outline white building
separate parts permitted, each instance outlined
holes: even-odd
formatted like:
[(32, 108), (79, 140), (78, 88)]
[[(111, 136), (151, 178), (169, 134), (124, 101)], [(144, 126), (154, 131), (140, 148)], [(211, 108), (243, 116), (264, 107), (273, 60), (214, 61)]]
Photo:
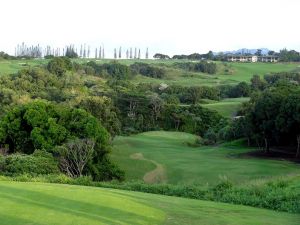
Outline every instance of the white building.
[(276, 56), (260, 56), (252, 55), (248, 56), (244, 55), (228, 55), (226, 59), (227, 61), (232, 62), (278, 62), (278, 57)]
[(231, 56), (227, 56), (227, 61), (236, 62), (256, 62), (258, 61), (258, 57), (257, 56), (253, 56), (237, 55), (229, 55)]

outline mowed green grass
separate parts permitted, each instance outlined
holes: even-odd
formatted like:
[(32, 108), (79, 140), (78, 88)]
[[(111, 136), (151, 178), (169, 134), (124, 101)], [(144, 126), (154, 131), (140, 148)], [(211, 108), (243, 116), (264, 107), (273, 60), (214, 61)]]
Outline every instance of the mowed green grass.
[[(163, 166), (166, 179), (161, 182), (174, 184), (214, 185), (220, 182), (224, 177), (237, 184), (241, 184), (252, 180), (277, 177), (278, 176), (285, 176), (289, 174), (300, 174), (300, 165), (285, 161), (239, 156), (243, 153), (255, 150), (251, 148), (227, 145), (215, 147), (208, 146), (198, 147), (190, 147), (187, 143), (194, 143), (196, 138), (194, 135), (178, 132), (172, 132), (156, 131), (143, 133), (127, 137), (117, 137), (114, 141), (114, 147), (110, 157), (125, 171), (127, 180), (142, 180), (145, 174), (156, 167), (149, 159)], [(146, 160), (133, 159), (129, 156), (136, 153), (142, 153)]]
[(20, 70), (23, 69), (31, 68), (33, 67), (42, 65), (47, 63), (48, 61), (49, 60), (41, 59), (32, 59), (28, 60), (24, 59), (25, 60), (0, 60), (0, 74), (10, 74), (15, 73)]
[(245, 102), (249, 101), (249, 98), (227, 98), (229, 99), (225, 99), (219, 102), (215, 102), (207, 104), (201, 104), (202, 106), (211, 110), (215, 110), (216, 111), (221, 115), (227, 118), (229, 118), (234, 117), (239, 109), (243, 102)]
[(298, 69), (300, 64), (298, 63), (226, 63), (232, 68), (233, 72), (232, 75), (224, 75), (222, 71), (219, 71), (217, 75), (220, 80), (227, 80), (229, 79), (233, 81), (240, 82), (244, 81), (249, 82), (251, 79), (253, 75), (259, 75), (262, 77), (267, 74), (276, 72), (280, 72), (293, 71)]
[[(164, 67), (166, 71), (166, 77), (162, 79), (156, 79), (143, 76), (137, 76), (133, 82), (138, 83), (153, 83), (157, 84), (164, 83), (171, 85), (194, 86), (207, 86), (230, 85), (234, 85), (244, 81), (249, 83), (253, 75), (258, 75), (262, 77), (267, 74), (277, 72), (299, 71), (300, 63), (225, 63), (228, 65), (226, 66), (221, 62), (216, 62), (218, 65), (218, 72), (214, 75), (186, 71), (169, 67), (179, 60), (164, 60), (160, 62), (168, 67)], [(144, 62), (155, 64), (160, 66), (159, 60), (149, 60)], [(230, 73), (225, 73), (225, 68), (229, 69)], [(128, 64), (127, 60), (125, 64)], [(123, 62), (122, 60), (119, 62)]]
[(141, 225), (167, 225), (176, 224), (180, 225), (184, 224), (195, 225), (203, 224), (216, 225), (230, 224), (235, 225), (255, 225), (259, 224), (270, 225), (288, 225), (299, 224), (300, 219), (300, 215), (242, 206), (173, 197), (126, 191), (91, 187), (75, 186), (56, 184), (32, 183), (24, 183), (0, 181), (0, 225), (25, 225), (27, 224), (42, 225), (130, 225), (140, 224)]

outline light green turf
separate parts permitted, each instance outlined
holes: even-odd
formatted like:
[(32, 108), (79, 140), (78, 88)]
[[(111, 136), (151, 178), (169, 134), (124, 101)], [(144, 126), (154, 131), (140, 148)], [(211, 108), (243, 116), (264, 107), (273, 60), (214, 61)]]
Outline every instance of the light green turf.
[(232, 68), (233, 72), (232, 75), (224, 75), (224, 71), (219, 71), (218, 76), (218, 78), (222, 80), (226, 80), (231, 79), (231, 80), (240, 82), (243, 81), (249, 82), (251, 80), (252, 76), (256, 74), (262, 76), (269, 73), (273, 72), (277, 72), (292, 71), (297, 69), (299, 65), (300, 64), (294, 63), (228, 63), (228, 65)]
[[(215, 75), (211, 75), (202, 73), (198, 73), (190, 72), (178, 69), (170, 68), (170, 64), (171, 65), (178, 61), (169, 60), (165, 60), (160, 62), (167, 66), (166, 69), (167, 73), (165, 79), (155, 79), (147, 77), (141, 76), (137, 76), (134, 81), (135, 83), (139, 83), (143, 82), (148, 83), (154, 83), (158, 84), (160, 83), (173, 84), (185, 86), (206, 86), (229, 85), (233, 85), (243, 81), (250, 82), (252, 76), (256, 74), (262, 77), (268, 73), (290, 71), (294, 71), (299, 70), (299, 63), (233, 63), (228, 63), (216, 62), (218, 65), (218, 70)], [(158, 65), (159, 60), (152, 60), (147, 62), (151, 63), (154, 62)], [(227, 73), (225, 69), (230, 70)]]
[(14, 73), (22, 69), (26, 69), (32, 67), (38, 66), (44, 64), (45, 64), (49, 61), (43, 59), (27, 60), (23, 59), (25, 60), (0, 60), (0, 74), (9, 74)]
[(250, 99), (248, 98), (227, 98), (229, 99), (225, 99), (219, 102), (215, 102), (207, 104), (200, 104), (204, 107), (209, 109), (214, 110), (221, 114), (223, 116), (228, 118), (233, 117), (235, 116), (240, 107), (243, 102), (246, 102)]
[(237, 225), (255, 225), (259, 224), (270, 225), (288, 225), (299, 224), (300, 219), (300, 215), (242, 206), (173, 197), (101, 188), (39, 183), (21, 183), (2, 181), (0, 183), (0, 224), (3, 225), (70, 225), (133, 225), (137, 224), (144, 225), (176, 224), (180, 225), (184, 224), (193, 225), (205, 224), (214, 225), (220, 224)]
[(263, 178), (269, 178), (279, 176), (284, 176), (290, 174), (300, 174), (300, 165), (295, 164), (285, 161), (262, 159), (247, 157), (240, 157), (237, 155), (253, 150), (249, 148), (236, 146), (204, 147), (189, 147), (187, 143), (194, 143), (196, 137), (190, 134), (175, 132), (168, 132), (159, 131), (144, 133), (127, 137), (117, 137), (114, 141), (114, 147), (111, 155), (113, 160), (119, 164), (121, 168), (125, 170), (127, 180), (143, 179), (144, 175), (151, 170), (150, 168), (153, 163), (149, 161), (133, 159), (129, 156), (135, 153), (142, 153), (144, 157), (149, 160), (153, 160), (157, 163), (162, 165), (164, 169), (166, 177), (165, 182), (173, 184), (186, 184), (213, 185), (219, 182), (222, 178), (226, 177), (231, 181), (239, 184), (248, 181)]

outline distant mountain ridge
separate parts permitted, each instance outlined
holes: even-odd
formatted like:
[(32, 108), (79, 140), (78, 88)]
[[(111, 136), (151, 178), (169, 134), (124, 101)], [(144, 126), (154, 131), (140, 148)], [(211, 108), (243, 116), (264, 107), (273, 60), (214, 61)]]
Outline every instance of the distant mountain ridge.
[[(240, 49), (231, 51), (223, 51), (222, 53), (225, 54), (250, 54), (254, 55), (257, 51), (259, 49), (251, 49), (244, 48)], [(270, 50), (266, 48), (258, 48), (262, 50), (262, 55), (268, 55), (268, 53)], [(216, 52), (218, 53), (213, 53), (216, 55), (220, 54), (221, 52)]]

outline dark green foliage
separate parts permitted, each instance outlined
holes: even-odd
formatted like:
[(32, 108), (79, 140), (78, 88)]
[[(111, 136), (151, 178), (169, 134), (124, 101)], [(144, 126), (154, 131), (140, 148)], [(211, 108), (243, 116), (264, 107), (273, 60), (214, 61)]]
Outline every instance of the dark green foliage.
[(265, 81), (270, 85), (274, 85), (275, 84), (281, 80), (289, 81), (289, 82), (300, 85), (300, 73), (282, 72), (280, 73), (268, 74), (264, 76)]
[[(188, 55), (180, 54), (182, 55), (175, 55), (171, 58), (174, 59), (187, 59), (188, 57)], [(197, 57), (198, 60), (198, 55), (196, 55), (194, 56)]]
[(132, 76), (132, 72), (128, 66), (123, 64), (118, 63), (117, 61), (113, 61), (109, 63), (101, 64), (103, 65), (97, 64), (96, 63), (92, 61), (88, 63), (87, 64), (88, 67), (85, 67), (85, 72), (88, 74), (102, 76), (110, 79), (123, 80), (130, 78)]
[(23, 102), (22, 97), (24, 97), (25, 103), (30, 98), (34, 99), (38, 98), (45, 99), (50, 101), (59, 102), (64, 102), (76, 97), (77, 93), (72, 93), (71, 89), (81, 88), (84, 84), (82, 80), (77, 76), (70, 74), (65, 74), (62, 76), (58, 76), (49, 72), (43, 68), (35, 68), (31, 69), (20, 70), (17, 74), (0, 76), (0, 105), (2, 101), (7, 107), (10, 104), (18, 104)]
[(243, 106), (240, 113), (243, 116), (232, 123), (231, 127), (248, 139), (248, 143), (252, 142), (259, 147), (263, 146), (266, 153), (269, 153), (271, 147), (284, 147), (284, 150), (289, 154), (294, 151), (299, 158), (300, 154), (300, 137), (299, 133), (300, 109), (299, 101), (300, 103), (300, 91), (299, 86), (294, 85), (281, 80), (280, 82), (276, 82), (274, 86), (267, 89), (261, 93), (252, 96), (250, 102)]
[(43, 57), (46, 59), (52, 59), (56, 57), (53, 55), (47, 55)]
[(114, 63), (108, 64), (103, 64), (103, 68), (112, 78), (117, 79), (128, 79), (131, 74), (131, 72), (128, 66), (121, 64), (113, 62)]
[(155, 59), (169, 59), (171, 58), (167, 55), (162, 54), (158, 53), (157, 53), (152, 57)]
[(110, 98), (104, 97), (92, 96), (94, 97), (89, 97), (85, 99), (80, 102), (79, 107), (83, 108), (84, 109), (90, 113), (100, 121), (103, 126), (107, 129), (112, 136), (114, 136), (120, 133), (121, 126), (121, 122), (119, 120), (117, 116), (117, 110), (113, 104)]
[(188, 104), (194, 104), (198, 103), (203, 99), (219, 100), (221, 94), (219, 89), (214, 87), (200, 86), (184, 87), (182, 86), (173, 85), (169, 86), (165, 90), (159, 91), (161, 90), (154, 90), (157, 92), (161, 94), (162, 96), (164, 93), (164, 97), (165, 99), (167, 94), (173, 96), (173, 98), (178, 98), (181, 103)]
[(165, 70), (161, 68), (155, 67), (151, 65), (144, 63), (135, 63), (131, 65), (130, 64), (130, 68), (134, 74), (140, 74), (144, 76), (161, 79), (162, 78), (165, 76)]
[(0, 160), (0, 173), (9, 176), (14, 176), (24, 174), (36, 175), (41, 174), (59, 174), (58, 164), (57, 160), (53, 158), (52, 154), (40, 150), (36, 150), (32, 155), (14, 154), (3, 157)]
[(56, 76), (61, 76), (67, 71), (72, 69), (72, 63), (68, 57), (55, 57), (48, 63), (47, 68), (49, 72), (58, 75)]
[(78, 58), (78, 55), (75, 50), (73, 45), (71, 45), (66, 48), (65, 56), (69, 58)]
[(162, 117), (161, 121), (162, 125), (165, 130), (174, 130), (192, 133), (198, 135), (203, 136), (206, 131), (211, 127), (213, 127), (218, 124), (222, 117), (216, 112), (205, 108), (199, 105), (193, 105), (186, 107), (185, 106), (167, 105), (162, 113)]
[(235, 86), (230, 89), (229, 90), (228, 94), (227, 94), (229, 98), (234, 98), (245, 97), (249, 97), (251, 92), (251, 89), (249, 85), (245, 82), (240, 82), (239, 84)]
[(203, 54), (195, 53), (188, 55), (175, 55), (171, 58), (174, 59), (178, 59), (195, 60), (201, 60), (205, 59), (212, 60), (216, 57), (214, 56), (212, 51), (210, 51), (206, 54)]
[(8, 60), (12, 60), (17, 58), (15, 57), (10, 55), (2, 51), (0, 53), (0, 60), (3, 59)]
[(133, 133), (151, 130), (155, 126), (151, 117), (150, 108), (150, 103), (148, 98), (142, 94), (133, 90), (132, 91), (119, 93), (116, 99), (116, 105), (118, 109), (123, 109), (119, 111), (120, 122), (121, 120), (124, 133)]
[(290, 51), (286, 49), (282, 49), (279, 54), (279, 60), (285, 62), (299, 62), (300, 60), (300, 53), (294, 50), (290, 50)]
[[(91, 162), (89, 164), (89, 170), (86, 172), (96, 178), (100, 172), (104, 172), (101, 163), (105, 158), (109, 150), (109, 134), (97, 119), (83, 109), (72, 109), (55, 105), (44, 101), (35, 101), (28, 104), (15, 107), (6, 114), (1, 121), (0, 126), (0, 143), (9, 145), (9, 153), (13, 153), (17, 152), (21, 153), (30, 154), (36, 149), (43, 149), (54, 154), (54, 155), (59, 153), (55, 151), (55, 147), (63, 144), (69, 139), (79, 138), (80, 139), (89, 138), (95, 141), (95, 152)], [(113, 170), (112, 172), (108, 172), (113, 176)]]
[(266, 84), (265, 80), (261, 79), (259, 75), (254, 75), (251, 79), (251, 87), (252, 89), (257, 91), (258, 90), (262, 91), (263, 90), (265, 89), (267, 84)]
[[(122, 122), (122, 131), (128, 134), (133, 133), (154, 130), (158, 130), (162, 129), (167, 130), (178, 130), (198, 134), (202, 134), (211, 126), (218, 123), (218, 122), (221, 117), (218, 113), (210, 110), (199, 105), (186, 106), (182, 106), (171, 104), (166, 104), (163, 99), (170, 95), (164, 92), (160, 95), (155, 93), (150, 93), (146, 95), (139, 91), (133, 89), (128, 92), (120, 92), (115, 98), (116, 105), (119, 110), (118, 116)], [(169, 94), (172, 95), (175, 103), (178, 101), (174, 94)], [(200, 88), (202, 94), (204, 95), (206, 88)], [(198, 99), (197, 95), (193, 101), (197, 102), (201, 98)], [(191, 100), (185, 99), (186, 102)], [(145, 87), (141, 88), (145, 91)], [(190, 96), (184, 96), (187, 98)]]
[(199, 72), (211, 74), (215, 74), (217, 71), (217, 64), (212, 62), (202, 61), (195, 63), (191, 62), (187, 62), (181, 63), (183, 62), (177, 63), (175, 63), (174, 66), (178, 68), (183, 69), (188, 71)]
[(115, 179), (122, 181), (125, 179), (125, 175), (124, 171), (120, 170), (121, 169), (114, 164), (106, 157), (105, 157), (100, 161), (98, 161), (98, 162), (91, 165), (89, 165), (88, 169), (93, 176), (94, 180), (99, 181), (107, 181)]

